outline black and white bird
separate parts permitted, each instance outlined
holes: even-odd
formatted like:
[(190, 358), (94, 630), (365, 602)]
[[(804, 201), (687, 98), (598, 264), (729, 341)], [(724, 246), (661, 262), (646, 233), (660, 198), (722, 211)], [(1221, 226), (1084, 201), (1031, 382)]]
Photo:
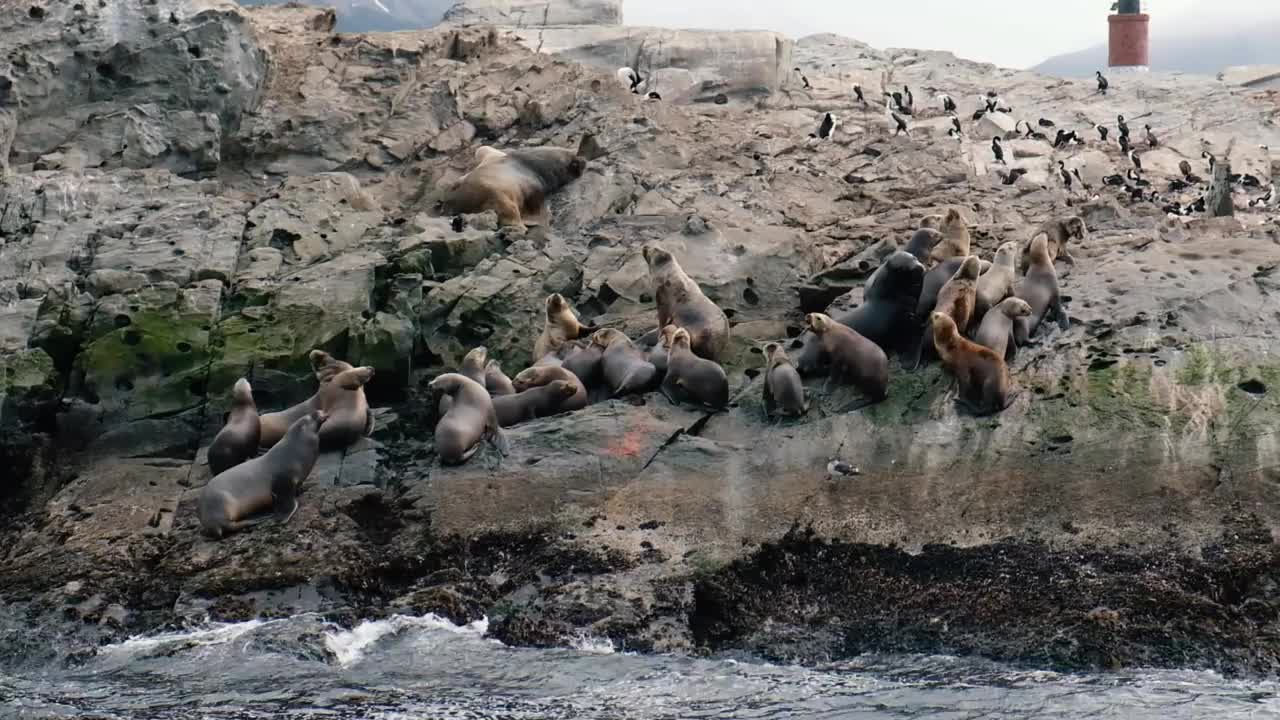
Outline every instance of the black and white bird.
[(957, 106), (953, 98), (947, 94), (943, 93), (936, 96), (936, 99), (941, 102), (945, 113), (953, 113), (957, 110)]
[(868, 104), (863, 94), (863, 89), (858, 83), (853, 86), (853, 91), (855, 95), (856, 100), (864, 105)]
[(1259, 178), (1251, 174), (1242, 174), (1240, 182), (1246, 188), (1260, 188), (1261, 184)]
[(794, 70), (801, 78), (804, 89), (808, 90), (813, 89), (808, 79), (802, 72), (800, 67), (795, 67)]
[(1162, 207), (1161, 210), (1167, 214), (1178, 215), (1183, 215), (1183, 208), (1176, 202), (1172, 202)]
[(904, 115), (912, 115), (913, 112), (906, 102), (902, 93), (896, 91), (888, 95), (892, 98), (892, 99), (897, 111), (898, 112)]
[(1072, 173), (1067, 170), (1063, 161), (1058, 161), (1059, 167), (1059, 173), (1065, 187), (1069, 192), (1072, 188)]
[(1109, 131), (1107, 127), (1106, 127), (1099, 124), (1094, 126), (1098, 133), (1102, 142), (1107, 142), (1108, 136)]
[(1181, 192), (1191, 187), (1191, 184), (1182, 179), (1175, 178), (1168, 183), (1168, 192)]
[(895, 137), (902, 133), (906, 133), (910, 137), (909, 129), (905, 118), (897, 113), (893, 111), (891, 102), (886, 102), (886, 113), (891, 126), (895, 127), (894, 135)]
[(1202, 158), (1207, 159), (1208, 163), (1208, 173), (1213, 174), (1216, 163), (1216, 158), (1213, 154), (1206, 151), (1202, 151)]
[(1055, 127), (1055, 123), (1048, 119), (1042, 117), (1038, 121), (1039, 126), (1047, 128), (1051, 128)]
[(651, 100), (662, 100), (661, 96), (657, 91), (653, 91), (648, 93), (647, 98)]
[(1118, 138), (1118, 142), (1123, 153), (1127, 155), (1131, 149), (1131, 145), (1128, 136), (1124, 135), (1120, 135)]
[(643, 80), (637, 71), (629, 67), (625, 67), (617, 69), (616, 74), (620, 82), (625, 86), (634, 94), (640, 94), (639, 87)]
[(1155, 148), (1159, 146), (1159, 141), (1149, 124), (1144, 126), (1146, 138), (1149, 148)]
[(1274, 183), (1268, 187), (1266, 194), (1257, 198), (1250, 200), (1248, 204), (1251, 207), (1270, 207), (1274, 200)]
[(1004, 154), (999, 137), (993, 137), (991, 145), (992, 151), (996, 162), (1008, 165), (1004, 158)]
[(904, 106), (908, 114), (914, 114), (914, 97), (908, 85), (904, 85), (903, 92), (905, 99)]
[(1120, 136), (1126, 138), (1126, 141), (1129, 137), (1129, 128), (1123, 115), (1117, 115), (1117, 121), (1118, 129)]
[(809, 135), (811, 140), (825, 141), (831, 138), (836, 126), (836, 120), (832, 113), (828, 112), (824, 115), (816, 132)]
[(1108, 186), (1113, 186), (1118, 187), (1126, 184), (1124, 175), (1114, 174), (1103, 178), (1103, 183)]
[(997, 170), (997, 174), (1001, 179), (1002, 185), (1009, 186), (1014, 185), (1018, 179), (1029, 172), (1024, 168), (1013, 168), (1007, 172), (1003, 170)]
[(1062, 147), (1072, 142), (1079, 142), (1079, 138), (1074, 131), (1067, 131), (1059, 128), (1053, 145), (1056, 149)]
[(1109, 87), (1109, 82), (1100, 71), (1096, 71), (1097, 83), (1097, 90), (1099, 94), (1105, 95)]
[(974, 122), (978, 121), (988, 113), (985, 109), (979, 109), (973, 114), (972, 119)]
[(1038, 140), (1047, 141), (1047, 136), (1040, 132), (1034, 130), (1030, 123), (1026, 121), (1019, 121), (1015, 123), (1015, 132), (1017, 132), (1019, 127), (1024, 124), (1026, 126), (1023, 132), (1024, 137)]
[(1206, 199), (1204, 195), (1201, 195), (1196, 201), (1190, 204), (1185, 212), (1186, 215), (1190, 215), (1194, 212), (1204, 213), (1206, 206)]
[(1078, 169), (1079, 168), (1072, 168), (1071, 172), (1072, 174), (1080, 184), (1082, 188), (1086, 191), (1092, 191), (1091, 185), (1084, 181)]
[(827, 466), (828, 479), (834, 479), (838, 477), (850, 477), (862, 475), (859, 468), (837, 458), (830, 461)]
[(1136, 186), (1142, 188), (1150, 187), (1151, 185), (1150, 181), (1142, 178), (1133, 168), (1126, 171), (1126, 178)]
[(952, 114), (951, 119), (952, 128), (948, 130), (948, 135), (958, 140), (962, 138), (962, 127), (959, 118)]

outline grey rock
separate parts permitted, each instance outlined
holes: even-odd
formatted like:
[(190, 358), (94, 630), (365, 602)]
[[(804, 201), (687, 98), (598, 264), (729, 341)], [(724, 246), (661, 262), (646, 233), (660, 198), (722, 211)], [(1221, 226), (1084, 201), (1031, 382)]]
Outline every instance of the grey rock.
[(622, 23), (622, 0), (461, 0), (453, 5), (445, 14), (444, 21), (462, 24), (475, 24), (479, 23), (527, 27), (566, 25), (617, 25)]

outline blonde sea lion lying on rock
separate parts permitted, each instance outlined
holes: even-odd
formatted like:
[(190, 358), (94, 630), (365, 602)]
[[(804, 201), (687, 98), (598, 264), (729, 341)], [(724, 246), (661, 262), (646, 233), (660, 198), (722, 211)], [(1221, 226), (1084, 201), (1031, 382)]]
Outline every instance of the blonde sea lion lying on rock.
[(510, 427), (521, 423), (570, 411), (569, 404), (573, 404), (579, 396), (586, 397), (581, 384), (576, 380), (567, 380), (559, 379), (510, 395), (500, 396), (492, 398), (493, 406), (501, 427)]
[(693, 352), (704, 359), (717, 360), (727, 349), (730, 337), (730, 326), (726, 314), (704, 294), (696, 282), (687, 275), (673, 255), (660, 247), (649, 245), (641, 250), (648, 267), (657, 307), (658, 330), (672, 324), (689, 332)]
[(452, 398), (451, 408), (437, 423), (434, 434), (436, 451), (444, 464), (453, 465), (464, 463), (478, 450), (481, 441), (486, 438), (503, 455), (510, 454), (509, 442), (501, 428), (491, 398), (483, 385), (463, 375), (455, 373), (446, 373), (435, 378), (429, 384), (430, 392), (445, 394)]
[(592, 335), (592, 343), (603, 350), (602, 367), (604, 377), (610, 391), (613, 396), (645, 392), (652, 388), (657, 378), (657, 368), (645, 358), (645, 353), (636, 347), (628, 337), (620, 331), (610, 328), (603, 328)]
[(577, 392), (569, 398), (562, 400), (559, 407), (561, 411), (576, 411), (584, 408), (589, 404), (589, 400), (585, 384), (569, 370), (562, 366), (535, 366), (521, 371), (513, 380), (513, 384), (516, 391), (522, 393), (533, 388), (544, 386), (556, 381), (562, 381), (577, 385)]
[(313, 411), (323, 411), (328, 417), (320, 431), (321, 445), (323, 449), (334, 449), (346, 447), (372, 432), (374, 423), (363, 389), (375, 373), (372, 367), (355, 367), (320, 350), (313, 350), (309, 356), (320, 387), (309, 399), (286, 410), (260, 416), (260, 446), (270, 448), (277, 442), (297, 419)]
[(213, 475), (217, 475), (255, 456), (259, 447), (261, 425), (260, 420), (252, 394), (252, 389), (247, 379), (239, 378), (233, 388), (233, 403), (224, 426), (216, 436), (207, 453), (207, 461)]
[(593, 137), (587, 133), (582, 139), (577, 150), (562, 148), (537, 148), (502, 151), (484, 145), (476, 151), (477, 166), (444, 194), (441, 204), (445, 212), (451, 214), (472, 214), (493, 210), (498, 216), (500, 225), (522, 227), (528, 223), (546, 225), (549, 221), (545, 202), (551, 195), (582, 175), (595, 145)]
[(312, 411), (303, 415), (292, 424), (282, 439), (262, 456), (241, 463), (215, 476), (201, 491), (197, 509), (200, 522), (205, 532), (215, 538), (222, 538), (225, 534), (243, 529), (264, 519), (252, 517), (272, 509), (281, 523), (287, 522), (297, 508), (296, 491), (313, 469), (320, 450), (320, 431), (326, 421), (325, 412)]
[(992, 350), (966, 339), (961, 335), (955, 322), (949, 315), (935, 311), (931, 316), (931, 325), (935, 346), (943, 364), (959, 382), (959, 399), (976, 414), (991, 414), (1004, 410), (1012, 402), (1012, 384), (1005, 361)]

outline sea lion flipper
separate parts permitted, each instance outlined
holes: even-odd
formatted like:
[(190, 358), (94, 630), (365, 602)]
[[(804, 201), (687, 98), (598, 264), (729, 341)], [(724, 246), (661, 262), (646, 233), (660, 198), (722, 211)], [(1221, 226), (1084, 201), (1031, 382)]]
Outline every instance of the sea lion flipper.
[(510, 454), (511, 450), (510, 442), (500, 425), (495, 411), (490, 409), (486, 430), (488, 440), (501, 455), (506, 456)]
[(274, 516), (279, 520), (280, 524), (286, 524), (298, 508), (298, 504), (292, 483), (279, 483), (277, 488), (273, 489), (272, 496), (272, 507)]
[(366, 410), (366, 421), (364, 431), (364, 436), (371, 436), (372, 433), (375, 427), (375, 418), (372, 410)]
[(1070, 319), (1060, 298), (1057, 298), (1054, 303), (1054, 311), (1057, 318), (1057, 322), (1060, 329), (1065, 332), (1070, 329)]

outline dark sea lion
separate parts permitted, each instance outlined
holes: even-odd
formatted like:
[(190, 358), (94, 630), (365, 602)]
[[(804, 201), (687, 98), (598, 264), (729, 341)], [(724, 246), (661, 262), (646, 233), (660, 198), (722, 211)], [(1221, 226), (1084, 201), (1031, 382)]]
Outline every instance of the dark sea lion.
[(539, 359), (559, 350), (567, 341), (588, 337), (599, 328), (595, 326), (588, 326), (581, 324), (577, 315), (566, 299), (556, 292), (548, 296), (544, 301), (545, 315), (544, 326), (541, 334), (535, 343), (533, 357)]
[(586, 148), (595, 144), (590, 135), (584, 135), (577, 151), (563, 148), (538, 148), (502, 151), (486, 146), (476, 151), (477, 167), (460, 179), (456, 186), (444, 193), (441, 204), (445, 214), (472, 214), (492, 210), (497, 213), (500, 225), (522, 227), (528, 224), (548, 225), (546, 199), (582, 174), (587, 166)]
[(792, 417), (799, 417), (807, 412), (809, 405), (801, 378), (783, 347), (776, 343), (769, 343), (764, 349), (766, 364), (764, 387), (764, 402), (767, 416), (777, 415)]
[(562, 366), (534, 366), (521, 371), (513, 380), (514, 389), (518, 392), (524, 392), (536, 387), (544, 386), (558, 380), (577, 385), (577, 392), (569, 398), (561, 401), (559, 407), (563, 411), (574, 411), (582, 409), (589, 404), (589, 400), (585, 384), (569, 370)]
[(942, 232), (932, 228), (922, 227), (914, 232), (904, 251), (914, 256), (921, 263), (928, 263), (933, 250), (943, 238)]
[(986, 313), (974, 338), (977, 343), (992, 350), (1007, 362), (1015, 358), (1017, 345), (1014, 338), (1014, 326), (1017, 318), (1030, 316), (1033, 309), (1024, 301), (1015, 297), (1009, 297), (1002, 301)]
[(644, 352), (637, 348), (627, 336), (616, 329), (606, 328), (598, 331), (592, 335), (592, 343), (603, 349), (602, 368), (605, 381), (613, 396), (646, 392), (654, 386), (657, 376), (657, 370), (645, 357)]
[(312, 350), (309, 356), (319, 388), (309, 399), (286, 410), (260, 416), (260, 446), (272, 447), (297, 419), (315, 410), (324, 411), (329, 417), (320, 431), (322, 446), (327, 449), (344, 447), (373, 431), (373, 416), (369, 411), (363, 387), (373, 376), (374, 370), (368, 367), (357, 368), (320, 350)]
[(713, 361), (698, 357), (692, 352), (690, 336), (684, 328), (676, 328), (671, 336), (666, 375), (661, 386), (664, 393), (671, 402), (678, 403), (688, 401), (715, 409), (724, 409), (729, 403), (729, 384), (723, 368)]
[(555, 380), (543, 385), (535, 386), (515, 394), (496, 397), (492, 399), (494, 409), (501, 427), (508, 427), (539, 418), (546, 417), (570, 411), (565, 405), (583, 393), (582, 385), (577, 380)]
[(252, 394), (252, 389), (247, 379), (241, 377), (234, 385), (232, 394), (233, 402), (226, 423), (216, 436), (207, 453), (208, 464), (213, 475), (217, 475), (253, 457), (258, 452), (260, 436), (260, 421)]
[(936, 347), (943, 364), (957, 379), (959, 386), (959, 398), (977, 414), (990, 414), (1002, 411), (1012, 402), (1012, 384), (1005, 361), (992, 350), (969, 340), (960, 335), (956, 324), (950, 316), (941, 312), (933, 312), (931, 320)]
[(1021, 264), (1024, 275), (1030, 266), (1031, 244), (1040, 233), (1046, 233), (1048, 241), (1048, 253), (1051, 261), (1061, 258), (1065, 262), (1074, 265), (1075, 261), (1067, 246), (1068, 241), (1072, 239), (1083, 241), (1086, 235), (1087, 229), (1083, 219), (1077, 216), (1073, 216), (1063, 219), (1057, 219), (1048, 221), (1041, 225), (1023, 245), (1021, 253)]
[(1048, 235), (1042, 232), (1033, 239), (1029, 256), (1030, 261), (1025, 275), (1019, 282), (1014, 294), (1032, 308), (1031, 316), (1019, 318), (1015, 321), (1015, 337), (1019, 345), (1027, 345), (1050, 311), (1054, 314), (1061, 330), (1066, 331), (1070, 326), (1070, 321), (1061, 299), (1056, 271), (1048, 249)]
[(870, 399), (877, 402), (886, 398), (889, 379), (888, 357), (880, 347), (855, 331), (838, 323), (828, 316), (820, 313), (811, 313), (806, 316), (806, 324), (821, 340), (825, 352), (830, 359), (829, 380), (855, 385)]
[(512, 382), (503, 371), (501, 365), (496, 361), (490, 360), (485, 364), (484, 375), (484, 384), (492, 397), (515, 394), (516, 390)]
[[(959, 328), (967, 329), (972, 318), (976, 301), (976, 289), (980, 271), (980, 262), (978, 256), (968, 256), (952, 277), (940, 290), (934, 312), (940, 312), (951, 317)], [(925, 357), (932, 356), (934, 351), (933, 330), (934, 323), (930, 322), (925, 327), (921, 340), (916, 362), (917, 368)]]
[(589, 389), (602, 384), (603, 357), (604, 349), (592, 342), (576, 344), (560, 365), (579, 378)]
[(694, 353), (706, 359), (717, 360), (727, 349), (730, 337), (730, 328), (727, 314), (704, 294), (696, 282), (689, 277), (672, 254), (661, 248), (650, 245), (641, 250), (647, 264), (657, 306), (658, 330), (672, 324), (689, 332)]
[(480, 442), (486, 438), (503, 456), (510, 453), (510, 443), (501, 429), (491, 398), (483, 385), (461, 374), (447, 373), (434, 378), (428, 386), (432, 392), (450, 395), (453, 399), (452, 407), (437, 423), (434, 434), (436, 451), (444, 464), (462, 464), (478, 450)]
[(296, 491), (313, 469), (320, 450), (320, 431), (326, 420), (324, 412), (312, 410), (294, 422), (281, 440), (262, 456), (245, 461), (217, 475), (202, 489), (198, 503), (199, 520), (206, 533), (217, 539), (266, 519), (249, 519), (270, 509), (282, 523), (286, 523), (297, 509)]

